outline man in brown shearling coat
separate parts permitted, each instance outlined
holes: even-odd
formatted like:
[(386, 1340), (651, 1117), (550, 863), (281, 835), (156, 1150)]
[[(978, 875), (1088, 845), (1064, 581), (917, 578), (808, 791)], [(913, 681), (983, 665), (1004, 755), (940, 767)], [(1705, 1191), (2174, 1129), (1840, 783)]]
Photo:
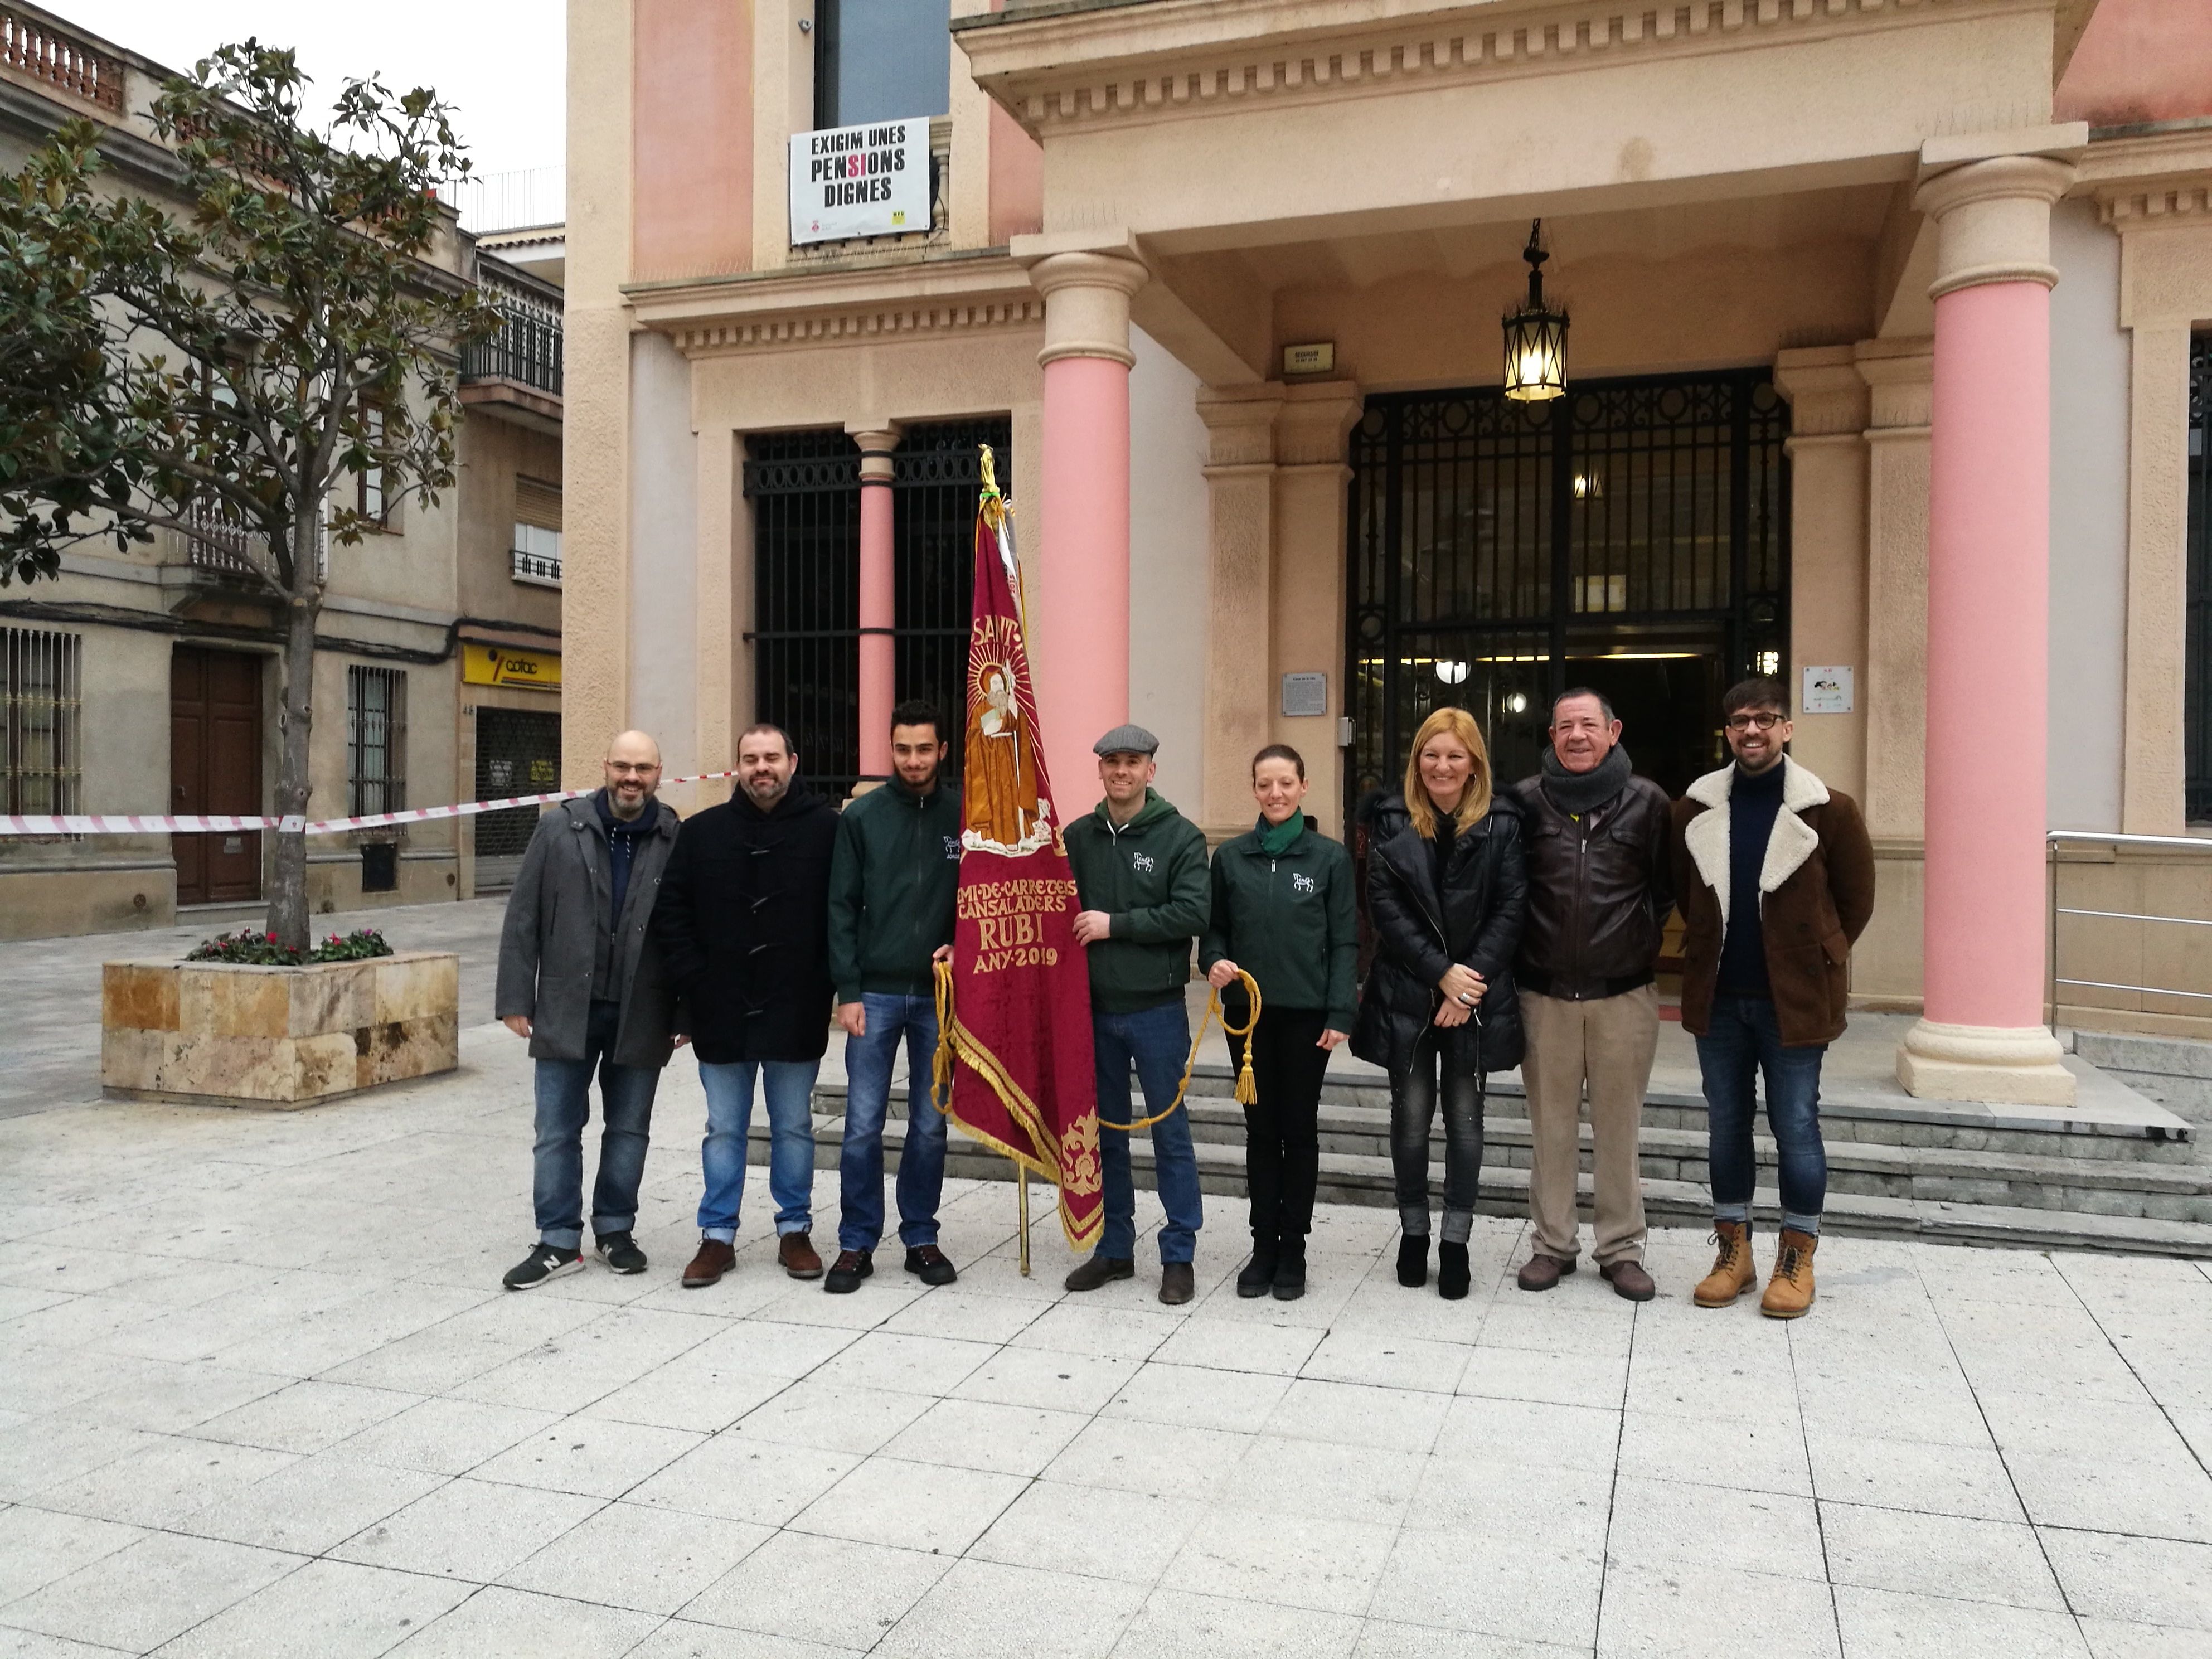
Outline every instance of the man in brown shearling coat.
[(1875, 879), (1871, 845), (1857, 805), (1784, 754), (1792, 730), (1785, 689), (1776, 679), (1755, 678), (1734, 686), (1722, 700), (1723, 721), (1735, 763), (1698, 778), (1673, 809), (1675, 890), (1685, 921), (1682, 1024), (1696, 1040), (1709, 1115), (1709, 1155), (1718, 1259), (1693, 1295), (1699, 1307), (1726, 1307), (1758, 1280), (1749, 1239), (1755, 1172), (1752, 1136), (1756, 1075), (1765, 1073), (1768, 1119), (1777, 1143), (1783, 1218), (1772, 1278), (1760, 1304), (1765, 1316), (1792, 1319), (1808, 1311), (1815, 1293), (1812, 1265), (1827, 1176), (1817, 1109), (1822, 1055), (1845, 1025), (1849, 951), (1871, 917)]

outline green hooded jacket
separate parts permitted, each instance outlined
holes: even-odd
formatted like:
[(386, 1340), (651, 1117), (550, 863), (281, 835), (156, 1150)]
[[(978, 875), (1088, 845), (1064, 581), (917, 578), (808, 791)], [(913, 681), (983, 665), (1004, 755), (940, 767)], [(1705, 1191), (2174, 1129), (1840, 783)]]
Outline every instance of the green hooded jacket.
[(931, 957), (939, 947), (953, 943), (962, 827), (960, 792), (941, 777), (928, 795), (918, 795), (896, 778), (845, 806), (837, 826), (830, 874), (828, 950), (835, 999), (840, 1005), (858, 1000), (863, 992), (923, 997), (934, 995)]
[(1093, 812), (1067, 825), (1064, 840), (1082, 908), (1111, 915), (1110, 938), (1086, 947), (1094, 1012), (1107, 1013), (1139, 1012), (1180, 998), (1190, 975), (1190, 945), (1206, 926), (1210, 900), (1205, 834), (1149, 787), (1144, 804), (1128, 823), (1115, 830), (1103, 800)]
[(1303, 835), (1285, 852), (1272, 856), (1263, 849), (1257, 829), (1222, 844), (1212, 860), (1211, 916), (1200, 944), (1200, 965), (1203, 971), (1225, 957), (1255, 978), (1266, 1007), (1326, 1011), (1328, 1029), (1351, 1032), (1356, 1008), (1357, 915), (1352, 861), (1344, 845), (1319, 833), (1314, 819), (1308, 817)]

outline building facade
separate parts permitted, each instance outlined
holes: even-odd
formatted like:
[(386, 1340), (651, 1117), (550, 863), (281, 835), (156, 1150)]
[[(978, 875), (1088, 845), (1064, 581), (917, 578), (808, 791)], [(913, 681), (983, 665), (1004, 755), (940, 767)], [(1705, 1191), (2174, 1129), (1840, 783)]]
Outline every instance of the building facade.
[[(511, 262), (453, 223), (426, 256), (435, 272), (484, 283), (507, 314), (501, 334), (454, 364), (468, 411), (458, 439), (458, 483), (433, 505), (391, 497), (374, 473), (341, 483), (385, 527), (355, 546), (332, 545), (316, 675), (311, 813), (334, 818), (555, 787), (560, 741), (561, 320), (557, 224), (509, 233)], [(63, 556), (60, 578), (0, 592), (0, 813), (265, 814), (276, 773), (279, 631), (270, 601), (247, 573), (240, 532), (210, 519), (190, 535), (166, 532), (124, 552), (95, 544)], [(165, 926), (197, 913), (218, 924), (258, 914), (269, 851), (261, 835), (0, 837), (0, 939)], [(168, 70), (27, 5), (0, 8), (0, 165), (12, 171), (66, 118), (102, 123), (108, 185), (179, 209), (177, 171), (143, 113)], [(309, 903), (320, 912), (465, 896), (509, 878), (535, 815), (526, 811), (317, 837), (309, 848)]]
[[(1795, 754), (1864, 805), (1880, 855), (1881, 902), (1852, 961), (1859, 1004), (1922, 1014), (1899, 1073), (1920, 1093), (2056, 1102), (2072, 1091), (2049, 1035), (2045, 835), (2051, 828), (2183, 837), (2212, 811), (2206, 716), (2202, 407), (2212, 286), (2212, 15), (2186, 0), (1702, 0), (1653, 9), (1595, 0), (954, 0), (940, 55), (933, 8), (795, 0), (704, 9), (667, 0), (570, 0), (568, 775), (585, 776), (605, 732), (633, 723), (659, 732), (674, 771), (720, 769), (750, 718), (792, 726), (807, 768), (834, 787), (886, 771), (877, 734), (894, 695), (957, 690), (931, 642), (966, 613), (935, 556), (957, 452), (988, 430), (1010, 445), (1051, 765), (1073, 811), (1091, 803), (1090, 739), (1126, 717), (1162, 734), (1161, 787), (1217, 837), (1249, 823), (1249, 757), (1279, 740), (1307, 757), (1317, 817), (1341, 834), (1361, 794), (1398, 776), (1413, 726), (1439, 702), (1474, 711), (1507, 777), (1533, 767), (1551, 692), (1590, 683), (1620, 705), (1638, 766), (1674, 791), (1720, 758), (1717, 695), (1747, 672), (1778, 672), (1800, 696)], [(2060, 1021), (2203, 1033), (2212, 997), (2197, 953), (2142, 915), (2212, 915), (2212, 865), (2184, 846), (2069, 848), (2066, 925)], [(933, 193), (927, 228), (818, 240), (794, 176), (826, 130), (927, 118)], [(1504, 397), (1500, 318), (1525, 289), (1533, 220), (1567, 315), (1564, 396)]]

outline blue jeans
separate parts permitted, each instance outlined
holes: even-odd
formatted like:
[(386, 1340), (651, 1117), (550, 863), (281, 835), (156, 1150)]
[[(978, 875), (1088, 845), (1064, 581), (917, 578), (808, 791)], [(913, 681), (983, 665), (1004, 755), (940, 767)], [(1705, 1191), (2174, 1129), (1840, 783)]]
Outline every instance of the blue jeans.
[(1708, 1033), (1695, 1039), (1708, 1108), (1710, 1170), (1716, 1220), (1749, 1223), (1755, 1180), (1753, 1125), (1756, 1110), (1754, 1080), (1763, 1072), (1768, 1120), (1777, 1144), (1783, 1226), (1817, 1236), (1828, 1173), (1819, 1121), (1819, 1085), (1826, 1044), (1784, 1048), (1773, 1003), (1770, 1000), (1716, 994)]
[(872, 1250), (881, 1238), (884, 1224), (883, 1137), (893, 1064), (902, 1037), (905, 1042), (908, 1079), (908, 1124), (896, 1182), (901, 1242), (909, 1249), (936, 1243), (946, 1150), (946, 1119), (929, 1101), (931, 1071), (939, 1038), (935, 1006), (932, 997), (863, 993), (866, 1036), (847, 1040), (848, 1098), (841, 1157), (840, 1250)]
[[(1135, 1014), (1093, 1013), (1097, 1107), (1100, 1121), (1104, 1225), (1098, 1254), (1112, 1259), (1132, 1259), (1134, 1247), (1134, 1191), (1131, 1135), (1103, 1126), (1133, 1121), (1130, 1077), (1133, 1060), (1146, 1105), (1145, 1115), (1152, 1115), (1175, 1097), (1188, 1054), (1190, 1040), (1186, 1007), (1180, 998)], [(1162, 1264), (1191, 1262), (1202, 1217), (1199, 1175), (1187, 1110), (1179, 1109), (1149, 1129), (1154, 1152), (1158, 1188), (1166, 1216), (1158, 1241)]]
[(534, 1207), (541, 1243), (561, 1249), (580, 1249), (582, 1237), (582, 1133), (589, 1115), (589, 1085), (596, 1069), (601, 1092), (603, 1127), (592, 1215), (592, 1231), (599, 1236), (632, 1231), (648, 1144), (652, 1107), (659, 1075), (658, 1068), (617, 1065), (611, 1057), (619, 1024), (620, 1004), (596, 1000), (590, 1005), (585, 1054), (576, 1060), (538, 1060), (535, 1067)]
[(809, 1232), (815, 1148), (810, 1098), (818, 1070), (818, 1060), (710, 1063), (702, 1060), (698, 1067), (708, 1104), (708, 1127), (701, 1149), (705, 1187), (696, 1220), (703, 1237), (734, 1243), (747, 1168), (748, 1138), (757, 1074), (763, 1085), (771, 1135), (768, 1182), (776, 1206), (775, 1225), (778, 1235)]

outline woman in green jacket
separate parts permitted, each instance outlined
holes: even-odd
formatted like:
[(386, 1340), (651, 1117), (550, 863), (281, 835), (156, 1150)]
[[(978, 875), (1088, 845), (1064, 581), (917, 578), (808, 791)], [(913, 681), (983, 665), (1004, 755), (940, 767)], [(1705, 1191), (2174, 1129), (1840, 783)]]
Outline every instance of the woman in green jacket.
[(1249, 1023), (1249, 1004), (1237, 975), (1249, 973), (1260, 989), (1262, 1015), (1250, 1036), (1230, 1040), (1240, 1067), (1249, 1044), (1258, 1100), (1245, 1109), (1253, 1255), (1237, 1280), (1239, 1296), (1293, 1299), (1304, 1293), (1306, 1234), (1310, 1231), (1318, 1172), (1318, 1105), (1329, 1052), (1346, 1041), (1354, 1016), (1357, 943), (1353, 866), (1345, 847), (1323, 836), (1301, 809), (1309, 787), (1300, 755), (1285, 744), (1261, 748), (1253, 762), (1252, 780), (1261, 816), (1253, 830), (1221, 846), (1212, 861), (1210, 921), (1200, 945), (1200, 963), (1212, 986), (1224, 993), (1224, 1012), (1233, 1025)]

